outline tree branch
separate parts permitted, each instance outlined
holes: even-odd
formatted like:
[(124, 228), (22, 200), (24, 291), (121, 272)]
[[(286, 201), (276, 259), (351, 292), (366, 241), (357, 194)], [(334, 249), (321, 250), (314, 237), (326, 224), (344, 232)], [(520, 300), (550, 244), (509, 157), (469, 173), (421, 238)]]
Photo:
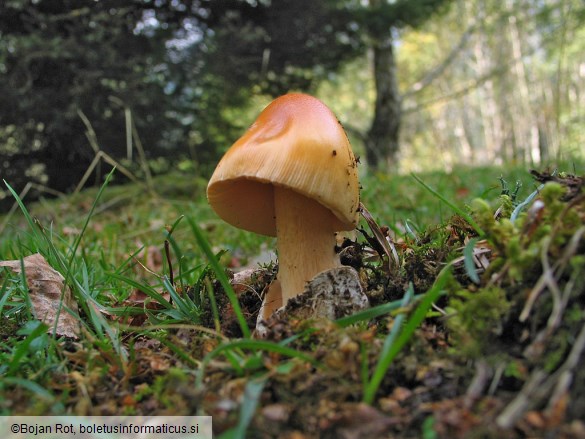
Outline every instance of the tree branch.
[(462, 35), (458, 43), (451, 50), (443, 62), (438, 65), (427, 73), (424, 77), (407, 88), (410, 89), (403, 94), (403, 98), (409, 98), (419, 93), (432, 84), (434, 80), (441, 76), (444, 72), (454, 61), (467, 44), (471, 36), (476, 31), (476, 23), (472, 23)]

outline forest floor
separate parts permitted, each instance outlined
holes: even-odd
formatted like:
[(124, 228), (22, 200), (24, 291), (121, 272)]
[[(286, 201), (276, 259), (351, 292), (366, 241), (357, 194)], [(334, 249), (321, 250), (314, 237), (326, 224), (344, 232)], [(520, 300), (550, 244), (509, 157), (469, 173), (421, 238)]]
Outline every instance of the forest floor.
[[(169, 178), (157, 186), (157, 197), (139, 207), (129, 200), (135, 189), (110, 187), (62, 200), (38, 203), (7, 219), (1, 217), (0, 260), (14, 261), (0, 271), (0, 403), (2, 415), (211, 415), (216, 437), (340, 438), (407, 437), (442, 438), (585, 437), (585, 179), (572, 173), (532, 172), (518, 170), (529, 190), (511, 189), (516, 175), (497, 181), (498, 169), (479, 175), (478, 170), (459, 170), (449, 175), (423, 175), (419, 177), (369, 177), (363, 183), (362, 201), (373, 217), (361, 222), (357, 234), (338, 245), (342, 263), (356, 270), (371, 308), (334, 320), (299, 317), (293, 313), (269, 320), (265, 338), (253, 337), (262, 292), (275, 276), (275, 263), (252, 265), (244, 285), (238, 272), (259, 252), (272, 250), (274, 242), (241, 234), (219, 224), (202, 200), (203, 182), (196, 189), (185, 187), (183, 196)], [(70, 318), (36, 321), (44, 288), (37, 283), (55, 270), (62, 275), (52, 298)], [(163, 212), (183, 212), (170, 221)], [(188, 201), (194, 191), (199, 202)]]

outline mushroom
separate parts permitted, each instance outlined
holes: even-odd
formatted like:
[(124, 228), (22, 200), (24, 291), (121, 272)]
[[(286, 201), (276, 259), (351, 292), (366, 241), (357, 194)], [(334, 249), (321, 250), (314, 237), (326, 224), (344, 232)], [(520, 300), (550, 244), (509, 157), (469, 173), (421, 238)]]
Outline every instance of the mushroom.
[(336, 232), (355, 229), (358, 221), (359, 187), (356, 161), (346, 134), (331, 110), (316, 98), (304, 94), (292, 93), (277, 98), (266, 107), (247, 131), (225, 154), (218, 164), (208, 184), (207, 195), (210, 205), (221, 218), (236, 227), (268, 236), (276, 236), (279, 268), (276, 279), (270, 286), (264, 300), (260, 318), (266, 318), (290, 299), (303, 292), (306, 283), (323, 271), (340, 266), (339, 258), (335, 252)]

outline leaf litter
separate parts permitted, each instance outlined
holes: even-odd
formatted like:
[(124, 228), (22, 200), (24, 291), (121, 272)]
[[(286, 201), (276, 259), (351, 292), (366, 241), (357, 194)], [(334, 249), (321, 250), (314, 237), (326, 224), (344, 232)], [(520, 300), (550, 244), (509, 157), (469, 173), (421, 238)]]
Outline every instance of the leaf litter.
[(65, 283), (65, 279), (60, 273), (50, 266), (42, 255), (35, 253), (20, 260), (0, 261), (0, 267), (6, 267), (19, 274), (24, 270), (34, 316), (49, 326), (48, 331), (52, 333), (54, 329), (56, 335), (78, 339), (80, 331), (77, 305), (74, 299), (71, 290)]

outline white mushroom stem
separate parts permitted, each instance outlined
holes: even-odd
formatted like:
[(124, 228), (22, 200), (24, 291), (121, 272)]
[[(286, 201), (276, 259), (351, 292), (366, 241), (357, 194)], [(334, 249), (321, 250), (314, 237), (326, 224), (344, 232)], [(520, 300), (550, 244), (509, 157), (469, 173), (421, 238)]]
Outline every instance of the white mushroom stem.
[(320, 272), (340, 266), (338, 255), (335, 252), (336, 239), (333, 224), (333, 214), (319, 203), (294, 191), (274, 185), (274, 193), (279, 270), (277, 276), (282, 292), (282, 306), (286, 305), (288, 300), (303, 292), (307, 282), (314, 278)]

